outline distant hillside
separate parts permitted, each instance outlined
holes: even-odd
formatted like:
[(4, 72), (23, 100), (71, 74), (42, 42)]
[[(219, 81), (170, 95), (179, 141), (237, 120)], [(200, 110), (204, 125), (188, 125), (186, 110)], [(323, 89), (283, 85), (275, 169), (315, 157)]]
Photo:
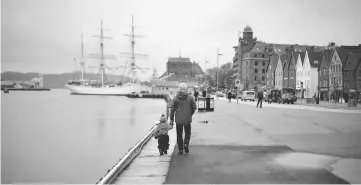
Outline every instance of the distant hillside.
[[(68, 81), (69, 80), (79, 79), (81, 76), (81, 72), (76, 72), (72, 73), (52, 74), (43, 74), (44, 83), (44, 87), (53, 89), (56, 88), (64, 88), (64, 86)], [(39, 73), (30, 73), (10, 72), (3, 72), (5, 73), (1, 73), (1, 80), (8, 81), (29, 81), (33, 78), (38, 77)], [(125, 82), (129, 80), (129, 78), (127, 77), (123, 77), (120, 75), (106, 75), (107, 79), (107, 81), (111, 83), (115, 83), (121, 81)], [(92, 79), (101, 79), (100, 75), (90, 73), (86, 73), (86, 77)]]

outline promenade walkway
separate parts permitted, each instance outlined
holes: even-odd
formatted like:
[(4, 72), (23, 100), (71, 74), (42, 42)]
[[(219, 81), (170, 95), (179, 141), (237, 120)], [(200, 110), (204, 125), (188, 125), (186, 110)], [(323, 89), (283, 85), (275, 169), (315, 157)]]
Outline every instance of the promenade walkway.
[[(263, 106), (266, 107), (283, 108), (288, 109), (311, 110), (323, 112), (332, 112), (353, 113), (361, 113), (361, 106), (355, 107), (349, 107), (345, 104), (337, 104), (325, 102), (321, 102), (319, 105), (315, 104), (306, 104), (299, 102), (298, 102), (294, 104), (283, 104), (275, 103), (269, 104), (265, 102), (263, 102)], [(251, 105), (256, 106), (257, 102), (257, 99), (255, 102), (238, 100), (238, 104), (240, 104)], [(227, 101), (229, 101), (225, 98), (218, 98), (218, 100)], [(237, 99), (232, 99), (231, 103), (237, 103)]]
[(302, 109), (278, 109), (278, 107), (265, 105), (262, 109), (256, 108), (254, 102), (237, 104), (219, 100), (215, 100), (215, 112), (198, 113), (193, 116), (191, 143), (190, 143), (190, 155), (178, 155), (175, 148), (171, 161), (165, 184), (226, 184), (263, 183), (274, 184), (295, 183), (299, 184), (314, 183), (328, 184), (333, 183), (361, 183), (361, 167), (361, 142), (361, 116), (357, 113), (352, 113), (320, 111), (310, 111)]

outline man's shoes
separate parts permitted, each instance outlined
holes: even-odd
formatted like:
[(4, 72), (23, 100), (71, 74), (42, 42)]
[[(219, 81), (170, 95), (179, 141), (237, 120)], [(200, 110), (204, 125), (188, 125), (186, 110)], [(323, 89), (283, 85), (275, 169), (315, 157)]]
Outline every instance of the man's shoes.
[(163, 150), (159, 149), (159, 152), (162, 157), (163, 154)]
[(163, 154), (167, 154), (167, 150), (162, 151), (165, 153)]
[(189, 153), (189, 149), (187, 145), (185, 145), (184, 148), (186, 154), (188, 154)]
[(183, 150), (179, 150), (178, 153), (178, 155), (183, 155)]

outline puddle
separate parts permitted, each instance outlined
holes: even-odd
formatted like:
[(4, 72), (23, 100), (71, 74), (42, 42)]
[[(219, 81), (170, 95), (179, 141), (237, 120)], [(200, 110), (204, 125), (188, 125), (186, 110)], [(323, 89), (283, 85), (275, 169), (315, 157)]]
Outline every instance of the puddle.
[(275, 162), (281, 165), (298, 168), (330, 168), (329, 166), (339, 159), (340, 158), (330, 156), (313, 154), (305, 153), (285, 153), (287, 154), (282, 154), (276, 158), (275, 157)]

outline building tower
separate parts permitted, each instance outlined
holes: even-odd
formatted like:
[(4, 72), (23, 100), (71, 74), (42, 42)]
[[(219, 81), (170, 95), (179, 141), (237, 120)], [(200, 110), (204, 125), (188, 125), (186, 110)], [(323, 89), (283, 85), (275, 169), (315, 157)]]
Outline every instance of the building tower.
[(243, 38), (241, 37), (238, 38), (238, 65), (237, 78), (240, 79), (241, 83), (241, 89), (244, 88), (248, 88), (247, 83), (248, 85), (248, 80), (244, 74), (246, 73), (242, 71), (246, 69), (242, 66), (244, 65), (242, 61), (244, 57), (244, 53), (250, 52), (255, 44), (257, 40), (257, 38), (253, 38), (253, 32), (252, 28), (248, 25), (244, 28), (243, 34)]

